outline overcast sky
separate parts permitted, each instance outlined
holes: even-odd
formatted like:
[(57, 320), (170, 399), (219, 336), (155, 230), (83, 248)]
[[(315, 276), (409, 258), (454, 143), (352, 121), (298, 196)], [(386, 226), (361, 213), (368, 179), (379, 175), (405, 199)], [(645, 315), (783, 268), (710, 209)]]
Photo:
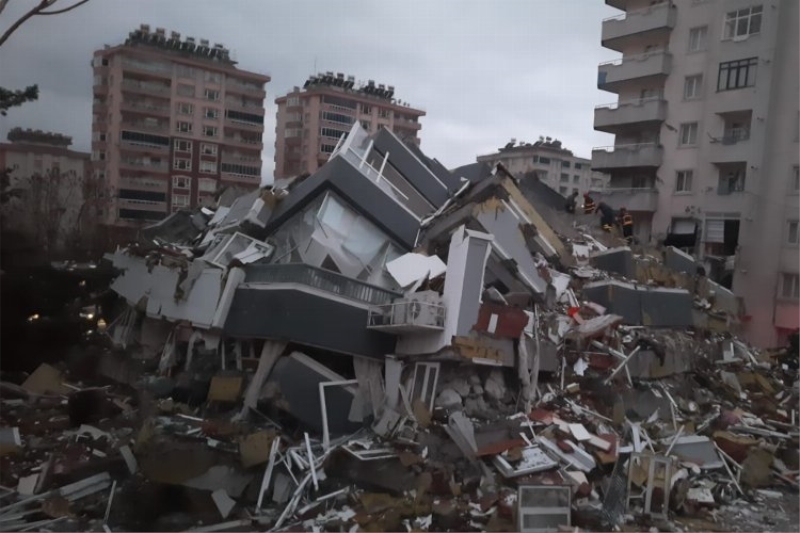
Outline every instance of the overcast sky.
[[(420, 134), (422, 151), (451, 168), (473, 162), (477, 155), (493, 152), (512, 138), (533, 143), (540, 135), (556, 137), (577, 155), (590, 158), (591, 147), (613, 144), (612, 136), (593, 131), (593, 106), (614, 101), (614, 95), (596, 90), (597, 63), (616, 58), (615, 52), (600, 47), (601, 19), (621, 13), (596, 0), (146, 0), (94, 0), (64, 15), (30, 18), (0, 49), (0, 86), (17, 89), (35, 83), (41, 88), (39, 100), (14, 109), (0, 121), (0, 139), (14, 126), (61, 132), (73, 136), (73, 149), (89, 151), (91, 135), (92, 75), (90, 64), (93, 51), (106, 44), (119, 45), (141, 23), (224, 44), (242, 68), (268, 74), (273, 78), (267, 86), (264, 163), (263, 175), (271, 182), (274, 155), (275, 99), (317, 71), (332, 71), (395, 86), (395, 97), (427, 111)], [(34, 0), (13, 0), (0, 17), (0, 30), (4, 31)], [(67, 6), (75, 0), (59, 0)]]

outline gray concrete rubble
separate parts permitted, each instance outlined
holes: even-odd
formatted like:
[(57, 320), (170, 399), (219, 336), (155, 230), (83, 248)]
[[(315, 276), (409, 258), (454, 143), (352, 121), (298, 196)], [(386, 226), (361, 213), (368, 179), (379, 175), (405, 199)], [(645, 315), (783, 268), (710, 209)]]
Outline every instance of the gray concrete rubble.
[(226, 200), (214, 209), (181, 212), (141, 231), (137, 240), (106, 257), (118, 272), (109, 289), (117, 299), (94, 380), (80, 378), (68, 364), (50, 365), (0, 382), (0, 529), (78, 531), (152, 530), (475, 531), (699, 531), (748, 528), (767, 504), (774, 524), (798, 526), (797, 506), (780, 507), (798, 491), (800, 428), (797, 347), (756, 350), (735, 337), (742, 313), (732, 293), (707, 278), (681, 250), (643, 249), (585, 227), (550, 208), (553, 200), (518, 182), (502, 165), (465, 176), (454, 174), (386, 130), (369, 135), (357, 125), (340, 140), (329, 161), (312, 175)]

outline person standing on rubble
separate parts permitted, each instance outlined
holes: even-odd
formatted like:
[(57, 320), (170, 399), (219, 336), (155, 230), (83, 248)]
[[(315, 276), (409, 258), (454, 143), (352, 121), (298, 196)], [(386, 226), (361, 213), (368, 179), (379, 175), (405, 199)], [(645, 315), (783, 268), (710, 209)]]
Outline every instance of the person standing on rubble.
[(578, 191), (576, 190), (567, 198), (565, 206), (566, 211), (571, 214), (575, 214), (578, 194)]
[(625, 207), (621, 207), (619, 211), (618, 221), (621, 227), (623, 236), (629, 246), (633, 241), (633, 218), (631, 214), (627, 211)]
[(587, 194), (589, 193), (584, 193), (583, 197), (584, 201), (583, 210), (584, 208), (584, 214), (592, 214), (595, 210), (595, 203), (592, 197)]
[(614, 214), (614, 210), (604, 202), (600, 202), (597, 207), (597, 213), (599, 213), (601, 218), (600, 222), (603, 230), (607, 232), (610, 232), (614, 224), (615, 215)]

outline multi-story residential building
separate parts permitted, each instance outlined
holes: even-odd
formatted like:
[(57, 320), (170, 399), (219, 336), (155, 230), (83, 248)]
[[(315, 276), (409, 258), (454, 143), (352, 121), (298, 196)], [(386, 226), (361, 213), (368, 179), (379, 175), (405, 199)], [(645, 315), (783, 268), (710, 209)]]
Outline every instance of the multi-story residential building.
[(563, 147), (561, 141), (547, 137), (541, 137), (534, 143), (517, 142), (514, 138), (496, 153), (478, 156), (477, 161), (495, 165), (500, 162), (512, 173), (517, 176), (529, 175), (533, 172), (541, 181), (564, 196), (568, 196), (575, 190), (584, 193), (592, 189), (602, 189), (608, 180), (607, 175), (591, 170), (591, 160), (575, 156), (573, 152)]
[(744, 303), (743, 331), (754, 344), (765, 346), (784, 342), (786, 334), (800, 324), (798, 264), (798, 119), (798, 48), (798, 1), (792, 0), (698, 0), (677, 2), (641, 0), (606, 0), (607, 4), (625, 12), (602, 22), (602, 46), (621, 53), (623, 57), (599, 66), (598, 88), (618, 95), (616, 102), (595, 109), (594, 129), (615, 134), (614, 146), (593, 150), (592, 168), (611, 173), (610, 187), (602, 197), (614, 207), (625, 205), (634, 215), (637, 236), (644, 241), (673, 243), (698, 256)]
[(49, 255), (63, 251), (68, 247), (80, 244), (77, 240), (86, 236), (84, 230), (94, 222), (86, 215), (89, 196), (90, 154), (71, 150), (72, 138), (63, 134), (14, 128), (8, 132), (9, 143), (0, 143), (0, 169), (9, 170), (8, 183), (4, 185), (4, 195), (10, 196), (2, 205), (2, 224), (4, 232), (16, 232), (22, 238), (9, 238), (4, 244), (4, 251), (25, 247), (35, 247), (35, 252)]
[(411, 141), (419, 145), (418, 131), (422, 128), (419, 119), (426, 113), (394, 98), (394, 86), (376, 85), (373, 80), (357, 84), (354, 76), (346, 76), (341, 73), (328, 72), (309, 77), (302, 89), (295, 86), (290, 93), (275, 100), (278, 107), (277, 114), (275, 149), (275, 178), (279, 179), (313, 172), (328, 160), (338, 141), (350, 131), (353, 123), (357, 121), (367, 132), (375, 132), (383, 126), (405, 141)]
[(114, 226), (138, 226), (144, 221), (158, 220), (179, 209), (210, 204), (216, 191), (227, 184), (256, 188), (261, 184), (261, 160), (265, 89), (269, 76), (238, 69), (228, 50), (221, 45), (188, 37), (182, 41), (180, 34), (158, 28), (152, 33), (148, 25), (131, 32), (124, 44), (96, 51), (93, 58), (94, 87), (92, 160), (96, 175), (107, 184), (111, 196), (105, 221)]

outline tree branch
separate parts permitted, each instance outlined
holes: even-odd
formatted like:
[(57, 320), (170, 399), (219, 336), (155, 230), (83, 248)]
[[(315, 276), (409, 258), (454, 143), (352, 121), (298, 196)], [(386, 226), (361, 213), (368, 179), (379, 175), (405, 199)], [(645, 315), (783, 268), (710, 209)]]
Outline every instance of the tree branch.
[(87, 3), (90, 0), (81, 0), (73, 5), (69, 7), (54, 11), (41, 11), (36, 15), (54, 15), (64, 13), (72, 10), (78, 7), (83, 4)]

